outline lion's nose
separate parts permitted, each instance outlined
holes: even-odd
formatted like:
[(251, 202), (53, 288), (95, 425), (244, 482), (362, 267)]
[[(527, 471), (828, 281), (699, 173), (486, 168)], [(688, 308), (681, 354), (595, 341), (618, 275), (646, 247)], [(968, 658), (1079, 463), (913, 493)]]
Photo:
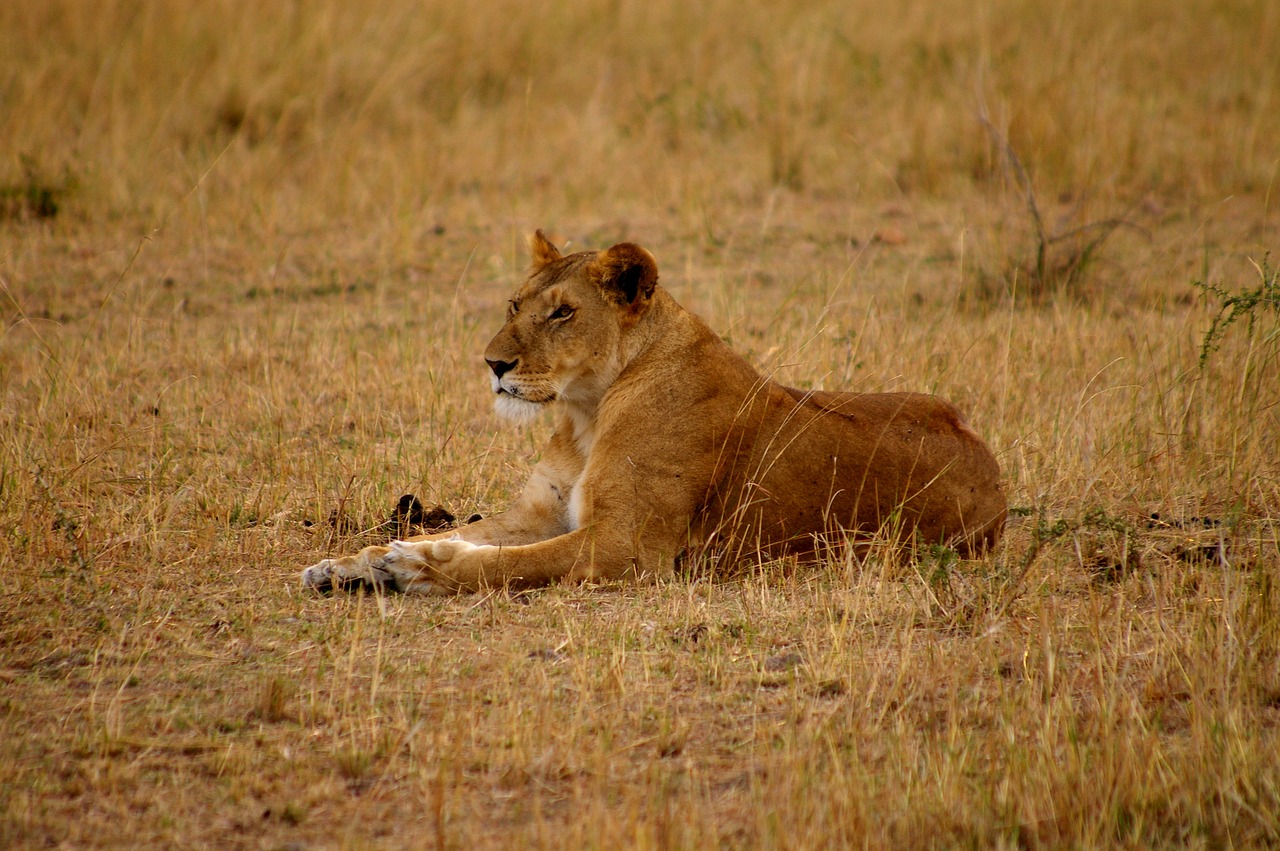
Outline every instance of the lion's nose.
[(517, 365), (517, 361), (506, 361), (496, 360), (485, 358), (486, 362), (496, 377), (500, 378), (506, 373), (512, 369)]

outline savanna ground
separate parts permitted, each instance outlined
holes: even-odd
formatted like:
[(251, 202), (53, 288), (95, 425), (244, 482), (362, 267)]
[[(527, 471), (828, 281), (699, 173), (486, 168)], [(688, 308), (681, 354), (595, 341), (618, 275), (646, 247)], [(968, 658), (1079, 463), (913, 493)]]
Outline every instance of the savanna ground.
[[(1262, 846), (1280, 844), (1280, 298), (1270, 250), (1280, 247), (1280, 6), (1266, 0), (921, 3), (527, 2), (218, 3), (20, 0), (0, 4), (0, 819), (3, 847), (599, 847)], [(1016, 512), (999, 552), (967, 563), (935, 550), (913, 564), (880, 551), (862, 563), (723, 565), (648, 584), (425, 600), (304, 594), (296, 575), (309, 562), (388, 537), (383, 520), (405, 492), (464, 516), (503, 508), (525, 476), (549, 425), (515, 432), (494, 419), (480, 354), (524, 268), (523, 236), (540, 225), (574, 249), (637, 240), (657, 254), (666, 287), (763, 367), (796, 386), (925, 389), (954, 399), (998, 452)], [(1200, 358), (1215, 315), (1232, 294), (1242, 314)]]

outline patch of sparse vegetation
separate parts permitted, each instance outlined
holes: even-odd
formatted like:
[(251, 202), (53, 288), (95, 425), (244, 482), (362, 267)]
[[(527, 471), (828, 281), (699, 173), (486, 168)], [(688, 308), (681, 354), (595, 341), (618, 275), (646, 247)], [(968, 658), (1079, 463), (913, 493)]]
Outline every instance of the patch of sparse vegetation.
[(20, 175), (18, 179), (7, 182), (0, 182), (0, 220), (14, 220), (19, 221), (52, 219), (58, 216), (66, 199), (78, 188), (78, 182), (68, 169), (56, 178), (48, 177), (45, 170), (31, 156), (19, 155), (18, 162)]
[(979, 120), (1023, 200), (1026, 214), (1031, 224), (1032, 249), (1028, 252), (1017, 250), (1006, 257), (998, 274), (1000, 295), (1015, 293), (1037, 300), (1056, 295), (1080, 295), (1102, 247), (1117, 229), (1125, 227), (1141, 230), (1124, 215), (1098, 220), (1074, 222), (1050, 230), (1030, 175), (1007, 135), (993, 125), (984, 105)]

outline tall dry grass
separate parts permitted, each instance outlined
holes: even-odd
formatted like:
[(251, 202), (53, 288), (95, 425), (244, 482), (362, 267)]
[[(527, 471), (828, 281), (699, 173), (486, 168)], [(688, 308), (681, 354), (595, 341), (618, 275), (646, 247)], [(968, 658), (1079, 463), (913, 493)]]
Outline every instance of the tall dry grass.
[[(1280, 842), (1280, 605), (1276, 600), (1280, 371), (1275, 305), (1262, 300), (1198, 363), (1216, 303), (1194, 280), (1238, 293), (1268, 282), (1263, 256), (1276, 245), (1278, 8), (1267, 2), (891, 4), (430, 4), (107, 2), (0, 5), (0, 720), (0, 845), (13, 846), (386, 847), (1256, 846)], [(580, 248), (634, 238), (656, 252), (667, 287), (764, 368), (799, 386), (926, 389), (956, 400), (999, 453), (1017, 515), (1001, 552), (969, 564), (935, 552), (915, 564), (747, 565), (736, 576), (445, 601), (308, 597), (295, 586), (302, 565), (387, 534), (380, 524), (405, 491), (464, 515), (501, 509), (519, 486), (548, 427), (509, 432), (491, 417), (479, 355), (523, 266), (523, 235), (537, 225)], [(1076, 259), (1071, 239), (1053, 244), (1054, 275), (1034, 277), (1037, 242), (1027, 188), (1052, 235), (1122, 218), (1093, 255)]]

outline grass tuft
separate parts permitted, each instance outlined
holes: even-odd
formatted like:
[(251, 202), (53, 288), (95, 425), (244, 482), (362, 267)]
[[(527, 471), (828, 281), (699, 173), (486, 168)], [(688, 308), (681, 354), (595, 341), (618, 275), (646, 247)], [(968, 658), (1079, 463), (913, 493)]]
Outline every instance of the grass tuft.
[(64, 203), (78, 189), (78, 181), (68, 169), (56, 178), (46, 177), (46, 171), (31, 157), (24, 154), (18, 157), (20, 177), (10, 182), (0, 182), (0, 221), (19, 221), (52, 219), (58, 216)]

